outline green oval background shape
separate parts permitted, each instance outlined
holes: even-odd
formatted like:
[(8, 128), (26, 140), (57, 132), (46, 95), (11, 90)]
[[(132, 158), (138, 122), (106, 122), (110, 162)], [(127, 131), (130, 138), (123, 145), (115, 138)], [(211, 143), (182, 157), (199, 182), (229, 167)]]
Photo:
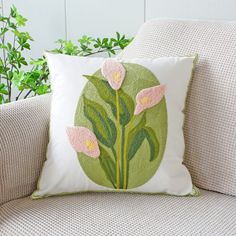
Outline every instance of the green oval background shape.
[[(138, 187), (144, 184), (153, 177), (159, 167), (164, 154), (166, 144), (168, 124), (167, 119), (167, 111), (165, 98), (163, 98), (161, 102), (155, 106), (147, 110), (146, 111), (146, 125), (153, 129), (159, 142), (159, 152), (158, 157), (154, 160), (150, 162), (149, 153), (150, 152), (148, 143), (145, 139), (144, 141), (135, 155), (129, 163), (128, 176), (128, 182), (127, 189), (130, 189)], [(146, 68), (138, 64), (124, 63), (123, 65), (126, 70), (126, 76), (121, 89), (133, 99), (135, 106), (136, 104), (135, 99), (138, 92), (143, 89), (159, 85), (160, 83), (152, 72)], [(92, 83), (88, 81), (78, 102), (74, 122), (75, 126), (83, 126), (93, 130), (93, 128), (89, 120), (85, 117), (83, 109), (84, 105), (83, 96), (103, 106), (107, 113), (109, 118), (115, 122), (110, 106), (101, 99), (96, 89)], [(91, 158), (82, 153), (78, 153), (78, 160), (86, 175), (96, 184), (110, 188), (114, 188), (110, 181), (107, 178), (102, 168), (98, 159)], [(104, 80), (100, 70), (93, 74), (100, 79)], [(103, 146), (104, 149), (111, 155), (113, 154), (109, 149)], [(138, 124), (138, 117), (137, 122)]]

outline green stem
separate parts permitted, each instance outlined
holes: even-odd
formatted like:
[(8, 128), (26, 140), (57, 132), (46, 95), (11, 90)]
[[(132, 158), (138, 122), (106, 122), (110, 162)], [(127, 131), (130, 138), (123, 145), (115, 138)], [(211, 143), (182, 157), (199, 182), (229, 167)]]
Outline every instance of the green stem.
[(120, 128), (119, 130), (120, 122), (120, 118), (119, 101), (119, 95), (117, 90), (116, 92), (116, 105), (117, 121), (117, 150), (116, 167), (116, 177), (117, 189), (121, 188), (120, 187)]
[(123, 177), (124, 175), (123, 180), (123, 188), (126, 189), (127, 189), (127, 183), (128, 167), (127, 152), (127, 144), (128, 140), (125, 136), (125, 132), (124, 135), (124, 141), (123, 156), (123, 164), (124, 162), (123, 169), (123, 174), (124, 172)]
[[(116, 153), (114, 146), (112, 146), (111, 149), (112, 153), (114, 157), (115, 161), (117, 160)], [(116, 184), (115, 182), (114, 184), (112, 180), (112, 186), (113, 184), (114, 190), (116, 188)]]
[(112, 154), (114, 155), (115, 161), (117, 157), (116, 156), (116, 152), (114, 146), (112, 146), (111, 148)]
[[(104, 52), (108, 52), (108, 50), (106, 49), (101, 49), (103, 50), (99, 49), (98, 51), (90, 53), (84, 55), (84, 57), (86, 57), (97, 54)], [(117, 50), (121, 50), (121, 48), (117, 48), (119, 47), (115, 48), (112, 48), (112, 50), (117, 51)]]
[(136, 118), (137, 117), (133, 116), (130, 121), (126, 128), (126, 130), (124, 126), (124, 134), (122, 134), (122, 138), (125, 140), (122, 143), (123, 150), (122, 151), (122, 156), (123, 164), (122, 162), (123, 178), (123, 189), (127, 189), (128, 185), (128, 175), (129, 163), (127, 154), (128, 144), (128, 139), (129, 139), (128, 135)]
[[(11, 102), (12, 90), (12, 79), (11, 77), (9, 84), (10, 88), (9, 93), (9, 99)], [(15, 48), (16, 40), (16, 36), (14, 33), (13, 44), (13, 48)], [(14, 68), (12, 63), (11, 67), (11, 71), (10, 69), (11, 73), (13, 72), (13, 68)]]
[(122, 125), (121, 134), (121, 171), (122, 169), (121, 174), (120, 180), (121, 182), (121, 186), (124, 190), (124, 184), (123, 186), (124, 180), (124, 167), (125, 163), (123, 162), (125, 162), (124, 157), (124, 151), (125, 135), (125, 126)]

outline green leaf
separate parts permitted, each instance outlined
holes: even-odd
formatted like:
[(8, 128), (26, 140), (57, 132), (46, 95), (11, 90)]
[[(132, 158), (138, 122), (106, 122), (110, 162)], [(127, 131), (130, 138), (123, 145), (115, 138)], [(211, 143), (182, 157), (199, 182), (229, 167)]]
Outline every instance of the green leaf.
[[(131, 97), (127, 94), (121, 89), (119, 91), (119, 103), (121, 107), (120, 122), (123, 126), (124, 125), (128, 124), (132, 117), (133, 117), (134, 111), (134, 103)], [(114, 112), (114, 115), (116, 115), (116, 109)]]
[(115, 162), (111, 157), (105, 150), (105, 149), (100, 146), (100, 154), (99, 158), (100, 164), (102, 168), (105, 173), (105, 174), (108, 179), (112, 184), (115, 189), (116, 187), (115, 185), (116, 181), (116, 166)]
[(28, 64), (25, 59), (26, 58), (22, 57), (19, 59), (19, 63), (24, 65), (28, 65)]
[(39, 58), (35, 60), (31, 60), (30, 64), (32, 65), (41, 66), (45, 65), (46, 63), (46, 59), (44, 56), (43, 58)]
[(145, 126), (146, 122), (146, 117), (145, 113), (144, 113), (141, 119), (137, 125), (129, 132), (128, 137), (128, 160), (131, 160), (134, 156), (138, 150), (144, 140), (145, 136), (144, 130), (143, 132), (142, 129)]
[(14, 18), (15, 18), (18, 13), (16, 7), (13, 5), (10, 9), (10, 16)]
[(78, 46), (75, 45), (71, 42), (73, 41), (68, 40), (70, 41), (65, 41), (63, 47), (64, 45), (63, 53), (69, 55), (78, 55)]
[(85, 115), (91, 123), (93, 127), (93, 130), (98, 140), (103, 144), (108, 147), (110, 147), (114, 146), (116, 139), (116, 128), (114, 123), (108, 116), (104, 108), (99, 104), (93, 101), (88, 99), (84, 96), (83, 98), (84, 102), (84, 113)]
[[(95, 87), (99, 95), (104, 101), (110, 105), (113, 114), (115, 118), (117, 117), (116, 98), (115, 90), (112, 89), (108, 82), (99, 78), (100, 77), (84, 75), (84, 77), (88, 79)], [(132, 117), (134, 112), (134, 104), (132, 98), (121, 89), (118, 91), (119, 95), (120, 115), (120, 124), (126, 126), (124, 125), (128, 124)]]
[(120, 40), (120, 33), (118, 32), (116, 32), (117, 40)]
[(145, 136), (149, 144), (150, 150), (150, 161), (152, 161), (158, 157), (159, 151), (159, 143), (155, 134), (155, 133), (152, 128), (148, 127), (144, 127), (143, 129), (145, 132)]
[(102, 40), (102, 44), (105, 45), (107, 44), (108, 40), (108, 38), (103, 38)]
[(48, 93), (50, 90), (50, 89), (49, 85), (45, 84), (41, 84), (43, 85), (39, 85), (36, 90), (36, 92), (35, 90), (36, 94), (40, 95)]
[(130, 147), (129, 145), (128, 156), (128, 160), (131, 160), (135, 155), (138, 150), (143, 142), (145, 138), (145, 133), (143, 129), (140, 129), (135, 135), (132, 141)]
[[(4, 83), (0, 83), (0, 94), (7, 95), (8, 95), (8, 91), (7, 87)], [(2, 97), (3, 99), (3, 96)]]
[(146, 139), (149, 145), (150, 151), (150, 161), (152, 161), (158, 157), (159, 151), (159, 143), (155, 134), (155, 133), (152, 128), (145, 126), (146, 120), (145, 114), (144, 114), (138, 125), (130, 131), (128, 138), (129, 139), (128, 148), (128, 160), (130, 160), (133, 158), (145, 139)]
[(106, 102), (110, 105), (114, 105), (115, 107), (115, 91), (110, 88), (110, 86), (107, 81), (102, 80), (96, 76), (84, 75), (84, 77), (88, 79), (95, 87), (100, 97)]
[(22, 44), (22, 49), (25, 49), (23, 48), (30, 50), (30, 44), (29, 43), (26, 43)]
[(84, 35), (79, 39), (78, 40), (78, 41), (81, 45), (86, 44), (87, 45), (89, 45), (95, 40), (91, 37), (89, 37), (85, 35)]
[(7, 43), (7, 46), (8, 50), (11, 50), (12, 46), (10, 43)]
[(2, 36), (10, 29), (5, 28), (1, 28), (0, 35), (1, 36)]
[(25, 73), (22, 71), (18, 72), (14, 72), (13, 74), (12, 83), (15, 87), (19, 88), (20, 85), (21, 87), (21, 84), (25, 77)]
[(21, 15), (17, 13), (15, 18), (18, 26), (25, 26), (25, 24), (27, 20), (26, 18), (25, 18)]

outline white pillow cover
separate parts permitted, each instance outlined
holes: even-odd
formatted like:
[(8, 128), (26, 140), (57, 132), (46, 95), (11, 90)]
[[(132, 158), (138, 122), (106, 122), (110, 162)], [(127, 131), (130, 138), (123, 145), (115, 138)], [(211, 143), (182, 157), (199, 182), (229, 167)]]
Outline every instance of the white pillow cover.
[(186, 167), (182, 164), (185, 146), (183, 134), (184, 110), (186, 95), (196, 60), (196, 56), (184, 57), (171, 57), (152, 59), (135, 59), (127, 61), (116, 61), (116, 59), (90, 58), (51, 54), (46, 54), (51, 75), (52, 93), (50, 129), (50, 139), (47, 154), (47, 159), (44, 164), (37, 187), (31, 197), (35, 199), (60, 194), (66, 194), (89, 191), (121, 191), (170, 194), (183, 196), (188, 195), (197, 195), (198, 191), (192, 184), (191, 177)]

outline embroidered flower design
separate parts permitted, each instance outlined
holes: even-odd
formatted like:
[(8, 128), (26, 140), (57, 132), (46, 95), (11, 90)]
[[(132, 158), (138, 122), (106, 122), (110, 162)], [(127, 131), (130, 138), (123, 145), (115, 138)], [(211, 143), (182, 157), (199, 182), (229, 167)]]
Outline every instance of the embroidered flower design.
[(154, 106), (160, 102), (164, 95), (166, 90), (166, 86), (164, 85), (159, 85), (157, 86), (156, 86), (144, 89), (139, 92), (136, 97), (136, 102), (137, 104), (134, 113), (134, 115), (138, 115), (139, 114), (144, 110), (145, 110)]
[(110, 85), (114, 90), (119, 90), (124, 80), (125, 76), (125, 69), (122, 64), (117, 61), (113, 59), (107, 59), (104, 63), (101, 70), (102, 71), (102, 75), (108, 80), (108, 82)]
[(97, 140), (95, 134), (92, 132), (87, 128), (78, 126), (79, 127), (68, 127), (66, 131), (69, 138), (70, 143), (74, 149), (78, 152), (81, 152), (85, 154), (90, 157), (94, 158), (98, 158), (100, 154), (100, 152)]

